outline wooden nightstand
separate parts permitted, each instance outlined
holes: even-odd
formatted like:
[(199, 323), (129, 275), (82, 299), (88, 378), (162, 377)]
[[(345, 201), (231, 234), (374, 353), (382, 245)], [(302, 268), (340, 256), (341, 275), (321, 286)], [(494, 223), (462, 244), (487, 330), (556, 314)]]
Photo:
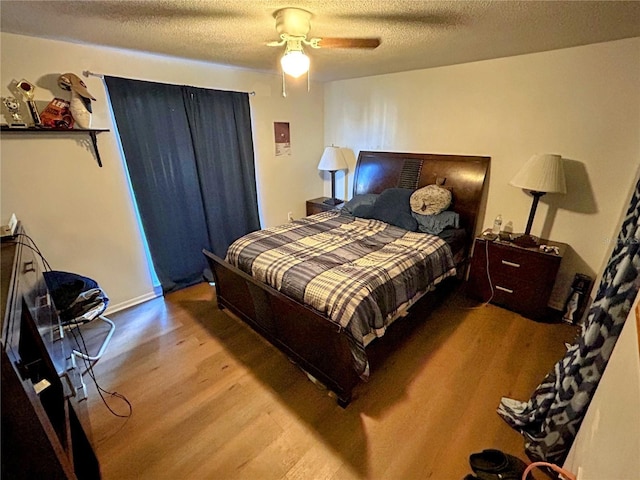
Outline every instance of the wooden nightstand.
[[(567, 248), (567, 244), (540, 239), (540, 244), (557, 247), (559, 253), (552, 252), (546, 253), (537, 247), (525, 248), (503, 241), (491, 241), (479, 236), (475, 241), (468, 283), (468, 295), (485, 302), (490, 299), (492, 303), (517, 312), (526, 317), (533, 319), (543, 319), (548, 311), (547, 306), (555, 281), (562, 258)], [(489, 275), (487, 275), (487, 255), (489, 260), (488, 264)], [(491, 298), (491, 286), (493, 286), (493, 298)]]
[(322, 203), (330, 197), (320, 197), (315, 199), (309, 200), (306, 201), (306, 212), (307, 216), (308, 216), (322, 212), (331, 210), (341, 205), (344, 201), (337, 205), (331, 205)]

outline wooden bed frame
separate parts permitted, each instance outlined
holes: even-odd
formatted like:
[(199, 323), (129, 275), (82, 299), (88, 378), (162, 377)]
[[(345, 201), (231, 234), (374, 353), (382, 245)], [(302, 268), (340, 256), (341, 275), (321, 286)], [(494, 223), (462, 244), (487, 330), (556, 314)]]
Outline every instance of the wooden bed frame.
[[(351, 400), (352, 390), (361, 380), (353, 367), (352, 355), (347, 335), (326, 317), (315, 310), (286, 296), (207, 251), (203, 250), (214, 275), (218, 308), (226, 308), (245, 322), (307, 372), (336, 394), (340, 406), (346, 407)], [(455, 211), (459, 213), (461, 226), (468, 231), (466, 247), (468, 253), (478, 228), (482, 224), (486, 199), (486, 181), (490, 161), (489, 157), (361, 151), (359, 155), (354, 176), (354, 195), (366, 193), (380, 193), (387, 188), (398, 187), (414, 188), (436, 183), (436, 178), (446, 178), (445, 186), (452, 187)]]

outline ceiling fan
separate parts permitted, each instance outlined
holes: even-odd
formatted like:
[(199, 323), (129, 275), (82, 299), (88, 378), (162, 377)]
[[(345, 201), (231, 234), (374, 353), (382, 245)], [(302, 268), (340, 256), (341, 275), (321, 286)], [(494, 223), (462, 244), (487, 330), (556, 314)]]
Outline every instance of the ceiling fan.
[(290, 7), (277, 10), (274, 14), (276, 21), (276, 29), (280, 37), (279, 41), (269, 42), (266, 46), (279, 47), (285, 46), (285, 51), (281, 59), (281, 63), (283, 74), (283, 96), (286, 96), (284, 74), (290, 75), (295, 78), (309, 72), (310, 59), (304, 52), (304, 47), (307, 46), (315, 49), (322, 48), (343, 48), (376, 49), (380, 44), (380, 38), (307, 38), (310, 28), (311, 13), (302, 9)]

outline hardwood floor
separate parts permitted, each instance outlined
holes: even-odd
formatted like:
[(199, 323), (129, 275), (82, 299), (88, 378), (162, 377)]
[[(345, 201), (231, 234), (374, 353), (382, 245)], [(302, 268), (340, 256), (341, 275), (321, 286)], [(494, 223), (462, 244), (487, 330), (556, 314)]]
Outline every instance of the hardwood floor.
[[(353, 401), (345, 410), (310, 381), (294, 364), (242, 323), (217, 309), (213, 287), (203, 283), (111, 316), (118, 328), (105, 355), (94, 368), (100, 387), (124, 394), (134, 407), (130, 419), (115, 418), (105, 407), (88, 377), (87, 408), (93, 440), (105, 479), (379, 479), (462, 479), (470, 471), (468, 455), (486, 448), (497, 448), (525, 459), (522, 438), (494, 412), (502, 396), (525, 400), (564, 352), (564, 342), (573, 340), (577, 328), (564, 324), (537, 323), (491, 305), (479, 306), (456, 291), (429, 314), (427, 307), (418, 304), (408, 317), (396, 323), (381, 342), (371, 349), (372, 380), (355, 388)], [(119, 413), (126, 413), (126, 405), (115, 397), (107, 397), (108, 404)]]

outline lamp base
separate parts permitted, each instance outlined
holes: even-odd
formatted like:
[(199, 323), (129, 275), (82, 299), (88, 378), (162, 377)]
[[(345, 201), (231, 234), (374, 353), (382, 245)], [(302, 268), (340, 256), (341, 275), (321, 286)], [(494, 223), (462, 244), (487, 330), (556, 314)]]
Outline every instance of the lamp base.
[(328, 198), (323, 201), (324, 204), (335, 206), (343, 203), (343, 200), (342, 200), (335, 198)]
[(524, 234), (519, 236), (511, 241), (516, 245), (525, 248), (530, 248), (538, 246), (539, 242), (537, 238), (528, 234)]

